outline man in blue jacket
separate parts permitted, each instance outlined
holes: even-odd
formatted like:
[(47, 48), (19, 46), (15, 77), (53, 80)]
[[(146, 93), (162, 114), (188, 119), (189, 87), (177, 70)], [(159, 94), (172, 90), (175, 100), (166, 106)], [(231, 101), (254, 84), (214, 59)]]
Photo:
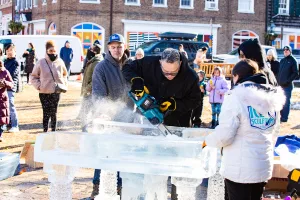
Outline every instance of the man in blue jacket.
[(295, 58), (292, 54), (292, 50), (290, 46), (285, 46), (284, 49), (284, 57), (280, 62), (280, 66), (279, 71), (277, 76), (277, 80), (278, 84), (282, 87), (286, 96), (286, 102), (282, 110), (281, 111), (281, 122), (287, 122), (288, 120), (289, 115), (290, 111), (290, 101), (292, 93), (293, 87), (293, 81), (299, 77), (299, 73), (297, 60)]
[(61, 48), (60, 53), (60, 58), (64, 61), (66, 68), (68, 72), (68, 79), (70, 75), (70, 69), (73, 58), (73, 51), (71, 47), (70, 42), (67, 40), (64, 47)]
[(12, 89), (8, 89), (9, 105), (10, 113), (11, 127), (9, 130), (9, 132), (17, 132), (19, 131), (17, 111), (15, 105), (14, 106), (14, 101), (15, 93), (16, 93), (19, 81), (20, 73), (20, 68), (18, 63), (15, 57), (16, 57), (16, 53), (15, 46), (14, 44), (9, 44), (6, 48), (7, 59), (4, 61), (4, 65), (7, 70), (9, 71), (14, 83), (14, 87)]
[[(129, 86), (127, 82), (123, 76), (121, 69), (124, 63), (128, 61), (127, 55), (124, 53), (125, 49), (125, 40), (123, 36), (119, 34), (114, 34), (110, 36), (108, 43), (108, 51), (103, 61), (97, 64), (93, 72), (92, 81), (92, 97), (95, 105), (98, 100), (106, 99), (126, 101), (128, 98), (127, 93), (129, 90)], [(91, 197), (92, 200), (99, 192), (100, 175), (101, 171), (98, 169), (96, 169), (94, 174), (93, 185), (93, 191)], [(118, 192), (120, 195), (121, 185), (121, 180), (118, 173)], [(118, 117), (117, 115), (113, 117)]]

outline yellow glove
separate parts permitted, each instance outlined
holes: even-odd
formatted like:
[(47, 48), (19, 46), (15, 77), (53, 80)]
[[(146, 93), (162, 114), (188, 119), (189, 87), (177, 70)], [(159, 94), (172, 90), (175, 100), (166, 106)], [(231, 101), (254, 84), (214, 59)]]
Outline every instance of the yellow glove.
[(133, 77), (131, 81), (132, 85), (131, 88), (131, 92), (135, 94), (137, 98), (138, 97), (142, 97), (146, 91), (147, 94), (149, 94), (149, 90), (147, 88), (144, 84), (144, 80), (140, 77), (134, 77), (134, 79)]
[(168, 99), (164, 101), (160, 104), (160, 111), (162, 112), (166, 112), (168, 110), (172, 111), (176, 110), (176, 103), (175, 99), (171, 97), (171, 98)]
[(212, 80), (210, 80), (209, 83), (212, 87), (214, 85)]

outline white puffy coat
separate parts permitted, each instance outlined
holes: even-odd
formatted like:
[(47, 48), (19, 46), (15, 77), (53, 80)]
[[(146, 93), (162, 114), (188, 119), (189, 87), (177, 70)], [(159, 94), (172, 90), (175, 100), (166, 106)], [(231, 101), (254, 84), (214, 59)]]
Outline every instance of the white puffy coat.
[(220, 125), (216, 127), (215, 131), (206, 137), (206, 142), (207, 146), (223, 148), (222, 165), (220, 171), (223, 177), (237, 183), (255, 183), (264, 182), (271, 178), (273, 167), (273, 137), (276, 136), (279, 129), (280, 120), (280, 112), (285, 101), (285, 97), (281, 88), (276, 88), (276, 90), (266, 91), (268, 90), (256, 87), (252, 82), (245, 82), (232, 90), (231, 94), (226, 96), (222, 108), (219, 119)]

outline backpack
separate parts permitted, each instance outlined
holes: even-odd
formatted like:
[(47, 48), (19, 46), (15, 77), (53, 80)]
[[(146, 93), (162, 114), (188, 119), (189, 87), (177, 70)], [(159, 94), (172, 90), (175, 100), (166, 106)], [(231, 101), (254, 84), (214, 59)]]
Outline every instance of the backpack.
[(300, 195), (300, 170), (299, 168), (295, 168), (297, 169), (294, 169), (289, 173), (288, 178), (288, 183), (287, 190), (288, 192), (292, 192), (294, 188), (295, 189), (297, 190), (297, 194)]

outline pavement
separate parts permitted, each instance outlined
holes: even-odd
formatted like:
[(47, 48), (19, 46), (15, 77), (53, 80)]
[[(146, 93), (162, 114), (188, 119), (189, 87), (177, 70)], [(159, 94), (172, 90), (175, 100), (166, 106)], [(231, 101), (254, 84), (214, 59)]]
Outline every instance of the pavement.
[[(49, 187), (50, 183), (48, 181), (48, 177), (46, 173), (41, 169), (33, 171), (24, 173), (20, 175), (12, 177), (8, 179), (1, 181), (0, 182), (1, 193), (0, 200), (49, 200)], [(77, 173), (73, 182), (73, 200), (89, 200), (90, 195), (92, 191), (92, 185), (93, 169), (79, 169)]]

